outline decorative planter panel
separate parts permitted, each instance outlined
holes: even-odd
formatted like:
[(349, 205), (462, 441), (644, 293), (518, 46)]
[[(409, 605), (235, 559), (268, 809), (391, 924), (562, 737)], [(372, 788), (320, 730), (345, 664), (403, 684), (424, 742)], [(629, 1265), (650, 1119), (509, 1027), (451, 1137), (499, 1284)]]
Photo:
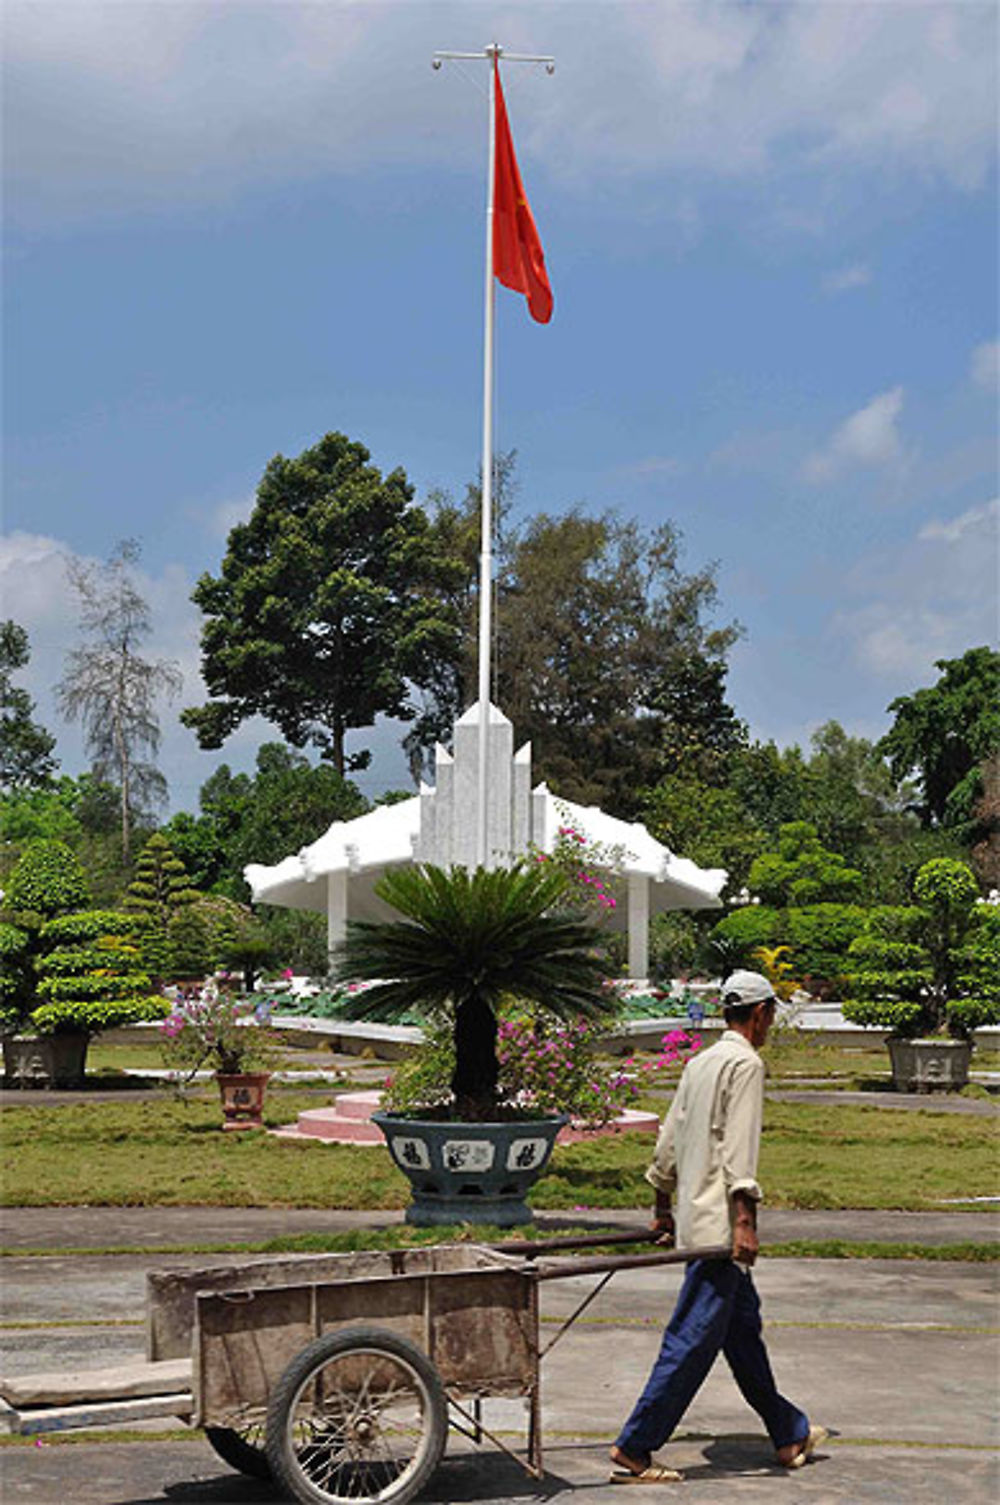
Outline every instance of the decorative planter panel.
[(222, 1099), (223, 1119), (223, 1129), (227, 1131), (263, 1128), (262, 1118), (265, 1090), (271, 1073), (255, 1073), (230, 1074), (216, 1073)]
[(972, 1050), (971, 1042), (936, 1038), (909, 1040), (891, 1038), (887, 1041), (892, 1067), (894, 1085), (897, 1091), (925, 1093), (933, 1091), (958, 1091), (967, 1084)]
[(83, 1032), (32, 1036), (5, 1036), (2, 1042), (6, 1085), (19, 1088), (65, 1088), (79, 1086), (84, 1082), (86, 1052), (90, 1036)]
[(394, 1161), (410, 1181), (413, 1200), (406, 1213), (406, 1221), (417, 1226), (433, 1226), (468, 1221), (508, 1227), (532, 1221), (524, 1197), (548, 1162), (559, 1129), (568, 1121), (565, 1115), (516, 1122), (471, 1124), (411, 1119), (377, 1111), (371, 1116), (384, 1135)]

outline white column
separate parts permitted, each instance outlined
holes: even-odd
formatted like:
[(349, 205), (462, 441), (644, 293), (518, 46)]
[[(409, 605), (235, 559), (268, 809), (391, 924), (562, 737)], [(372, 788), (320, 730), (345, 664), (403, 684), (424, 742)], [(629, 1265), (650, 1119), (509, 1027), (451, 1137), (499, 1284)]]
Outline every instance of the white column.
[(633, 981), (646, 980), (648, 973), (649, 878), (644, 874), (631, 873), (628, 877), (628, 956), (629, 977)]
[(327, 941), (328, 953), (332, 954), (333, 950), (346, 936), (347, 914), (347, 894), (348, 874), (346, 868), (327, 873)]

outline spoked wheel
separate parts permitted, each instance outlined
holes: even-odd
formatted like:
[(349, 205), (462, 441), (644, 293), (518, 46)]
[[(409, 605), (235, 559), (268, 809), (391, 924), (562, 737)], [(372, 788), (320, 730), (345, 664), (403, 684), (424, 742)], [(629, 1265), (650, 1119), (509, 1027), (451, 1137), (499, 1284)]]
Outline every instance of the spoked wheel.
[(423, 1488), (443, 1454), (447, 1432), (447, 1403), (438, 1375), (426, 1355), (410, 1341), (384, 1329), (358, 1326), (322, 1336), (297, 1355), (273, 1389), (267, 1415), (266, 1454), (275, 1480), (303, 1505), (362, 1505), (365, 1501), (386, 1505), (403, 1505)]
[(269, 1481), (272, 1477), (265, 1450), (264, 1422), (255, 1422), (238, 1428), (220, 1427), (208, 1427), (204, 1428), (206, 1439), (217, 1454), (237, 1472), (256, 1478)]

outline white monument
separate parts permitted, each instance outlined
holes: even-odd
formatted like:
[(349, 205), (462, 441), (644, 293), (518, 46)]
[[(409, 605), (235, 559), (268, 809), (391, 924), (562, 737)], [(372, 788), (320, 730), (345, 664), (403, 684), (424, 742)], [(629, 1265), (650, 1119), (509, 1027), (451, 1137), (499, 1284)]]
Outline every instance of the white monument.
[[(244, 871), (255, 901), (326, 913), (330, 947), (342, 939), (348, 918), (389, 918), (393, 913), (374, 893), (375, 883), (390, 868), (414, 862), (475, 867), (479, 824), (479, 702), (455, 722), (452, 752), (438, 745), (435, 752), (435, 787), (422, 786), (413, 798), (378, 808), (349, 822), (335, 822), (318, 840), (273, 866), (249, 864)], [(726, 871), (700, 868), (657, 842), (641, 824), (618, 820), (595, 807), (583, 807), (556, 797), (541, 783), (532, 790), (530, 743), (515, 752), (513, 726), (496, 706), (489, 704), (486, 730), (488, 779), (485, 786), (486, 866), (505, 866), (533, 851), (551, 852), (558, 842), (560, 828), (569, 825), (599, 847), (620, 851), (623, 901), (608, 917), (609, 928), (629, 930), (628, 966), (631, 979), (644, 980), (648, 973), (648, 927), (651, 916), (664, 910), (718, 908)]]

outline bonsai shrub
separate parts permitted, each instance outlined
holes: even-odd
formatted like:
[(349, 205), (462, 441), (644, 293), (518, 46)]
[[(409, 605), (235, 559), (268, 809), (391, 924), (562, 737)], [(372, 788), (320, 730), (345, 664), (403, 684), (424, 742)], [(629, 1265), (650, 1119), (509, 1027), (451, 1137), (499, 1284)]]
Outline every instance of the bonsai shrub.
[(1000, 929), (990, 906), (979, 903), (975, 878), (965, 862), (939, 857), (921, 866), (914, 884), (914, 906), (880, 907), (870, 911), (865, 930), (849, 947), (848, 985), (853, 995), (843, 1006), (844, 1017), (856, 1024), (884, 1026), (900, 1039), (943, 1032), (962, 1039), (982, 1025), (1000, 1022)]
[(84, 907), (90, 897), (82, 868), (71, 849), (59, 841), (44, 839), (30, 843), (13, 870), (7, 883), (0, 915), (0, 960), (3, 964), (0, 985), (0, 1030), (12, 1034), (33, 1029), (30, 1016), (37, 1003), (37, 964), (45, 948), (42, 935), (45, 924), (56, 917)]
[(837, 996), (841, 991), (848, 968), (848, 954), (851, 943), (862, 933), (869, 911), (859, 905), (826, 902), (775, 909), (762, 905), (748, 905), (732, 912), (714, 926), (703, 949), (704, 958), (720, 976), (740, 966), (755, 966), (755, 956), (763, 949), (787, 948), (785, 958), (801, 985), (815, 996)]
[(553, 865), (535, 863), (492, 871), (420, 866), (392, 871), (376, 884), (376, 893), (400, 913), (402, 920), (379, 923), (353, 922), (334, 959), (334, 979), (369, 981), (374, 985), (349, 996), (345, 1009), (349, 1017), (390, 1023), (413, 1011), (449, 1021), (454, 1051), (450, 1115), (461, 1120), (486, 1122), (495, 1119), (500, 1111), (497, 1008), (505, 994), (562, 1019), (599, 1020), (616, 1011), (616, 1001), (606, 987), (607, 967), (596, 926), (560, 909), (566, 894), (566, 877)]
[(827, 901), (851, 901), (863, 897), (865, 881), (861, 871), (850, 867), (842, 856), (822, 846), (815, 827), (807, 822), (798, 821), (782, 825), (779, 829), (777, 852), (763, 852), (751, 865), (747, 886), (766, 905), (780, 906), (812, 904)]
[(166, 1000), (154, 992), (152, 981), (141, 965), (141, 934), (145, 923), (141, 918), (114, 911), (90, 910), (52, 919), (42, 927), (41, 942), (44, 949), (36, 963), (36, 1005), (29, 1016), (32, 1028), (43, 1034), (80, 1032), (90, 1036), (108, 1028), (159, 1018), (168, 1010)]
[(784, 944), (774, 947), (760, 946), (754, 952), (751, 957), (756, 969), (763, 973), (771, 985), (776, 997), (787, 1002), (799, 989), (801, 985), (788, 958), (791, 949)]

